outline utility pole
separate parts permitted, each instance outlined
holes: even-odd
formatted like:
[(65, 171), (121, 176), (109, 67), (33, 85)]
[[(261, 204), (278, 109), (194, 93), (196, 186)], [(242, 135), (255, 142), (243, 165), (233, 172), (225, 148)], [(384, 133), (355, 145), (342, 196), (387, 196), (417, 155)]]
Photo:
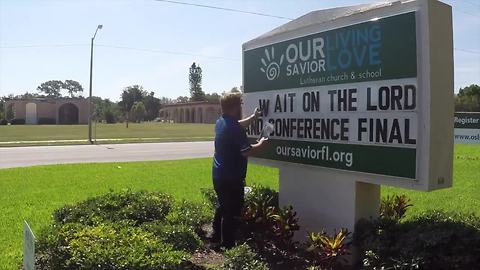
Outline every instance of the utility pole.
[(90, 73), (89, 92), (89, 110), (88, 129), (88, 137), (90, 144), (93, 144), (92, 133), (92, 84), (93, 64), (93, 54), (94, 40), (98, 31), (99, 30), (103, 28), (103, 25), (98, 25), (94, 34), (92, 38), (91, 39), (91, 49), (90, 68)]

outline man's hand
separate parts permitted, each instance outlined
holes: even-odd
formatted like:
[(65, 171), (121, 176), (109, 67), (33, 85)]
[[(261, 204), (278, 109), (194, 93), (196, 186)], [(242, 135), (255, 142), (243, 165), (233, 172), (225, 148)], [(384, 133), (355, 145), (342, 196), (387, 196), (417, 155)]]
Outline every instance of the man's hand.
[(263, 137), (259, 139), (256, 144), (251, 145), (251, 148), (248, 150), (241, 153), (243, 155), (241, 156), (247, 157), (252, 155), (260, 150), (265, 146), (267, 145), (269, 140), (268, 138)]
[(259, 117), (262, 116), (262, 112), (259, 108), (255, 108), (254, 113), (251, 115), (245, 118), (238, 121), (241, 126), (245, 128), (247, 127), (255, 120)]
[(258, 142), (259, 146), (261, 146), (267, 143), (268, 143), (269, 139), (265, 137), (263, 137), (259, 139)]
[(253, 114), (255, 118), (258, 118), (262, 116), (262, 111), (257, 107), (256, 107)]

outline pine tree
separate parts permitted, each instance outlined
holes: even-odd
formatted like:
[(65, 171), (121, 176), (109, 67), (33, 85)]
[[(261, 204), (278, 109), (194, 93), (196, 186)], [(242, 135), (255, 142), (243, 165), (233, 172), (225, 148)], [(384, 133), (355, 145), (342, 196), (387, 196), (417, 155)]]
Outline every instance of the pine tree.
[(203, 92), (201, 84), (202, 84), (202, 70), (200, 66), (195, 64), (195, 61), (191, 66), (189, 72), (190, 94), (191, 95), (190, 100), (193, 101), (204, 101), (206, 100), (205, 93)]

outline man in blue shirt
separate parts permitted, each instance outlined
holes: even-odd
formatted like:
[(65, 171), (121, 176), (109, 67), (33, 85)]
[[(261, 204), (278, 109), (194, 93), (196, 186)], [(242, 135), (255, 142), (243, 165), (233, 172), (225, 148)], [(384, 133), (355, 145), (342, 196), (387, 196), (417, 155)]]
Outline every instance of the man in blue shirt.
[(220, 100), (222, 111), (222, 116), (217, 120), (215, 128), (215, 150), (212, 173), (213, 183), (218, 199), (218, 205), (214, 216), (212, 240), (220, 242), (225, 248), (230, 248), (235, 245), (236, 221), (241, 214), (244, 202), (244, 189), (247, 166), (247, 157), (259, 150), (265, 145), (267, 139), (263, 138), (259, 140), (256, 144), (250, 144), (244, 129), (260, 116), (260, 112), (257, 108), (254, 114), (242, 120), (241, 97), (241, 93), (229, 93), (222, 96)]

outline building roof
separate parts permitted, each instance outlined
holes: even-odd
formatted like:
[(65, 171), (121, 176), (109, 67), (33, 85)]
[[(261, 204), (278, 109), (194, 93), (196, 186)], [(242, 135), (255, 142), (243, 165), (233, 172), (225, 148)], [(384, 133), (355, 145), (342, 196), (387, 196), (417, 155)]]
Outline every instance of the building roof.
[(86, 100), (89, 98), (80, 97), (76, 97), (72, 98), (68, 97), (55, 98), (43, 97), (35, 97), (33, 98), (7, 98), (6, 101), (23, 101), (42, 102), (47, 102), (66, 101)]
[(277, 40), (274, 37), (279, 35), (289, 33), (296, 30), (309, 27), (314, 27), (317, 25), (343, 17), (347, 17), (366, 12), (376, 9), (409, 1), (403, 0), (401, 1), (391, 1), (369, 4), (365, 4), (335, 8), (313, 11), (306, 14), (296, 19), (282, 25), (262, 35), (243, 44), (243, 49), (246, 50), (267, 45), (275, 42)]
[(220, 104), (219, 101), (194, 101), (192, 102), (183, 102), (167, 104), (163, 105), (164, 109), (166, 107), (172, 107), (187, 106), (200, 105), (205, 104), (218, 105)]

